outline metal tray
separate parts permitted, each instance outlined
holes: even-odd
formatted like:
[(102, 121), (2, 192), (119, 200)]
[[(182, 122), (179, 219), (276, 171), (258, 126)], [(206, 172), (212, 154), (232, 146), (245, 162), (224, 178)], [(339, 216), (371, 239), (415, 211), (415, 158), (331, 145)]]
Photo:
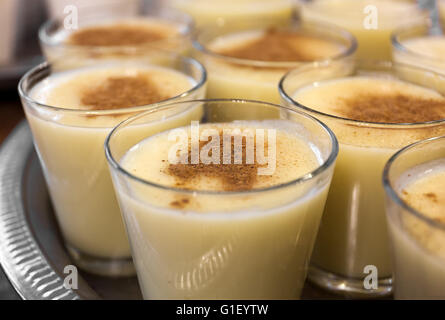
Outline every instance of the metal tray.
[[(32, 137), (27, 123), (23, 121), (14, 130), (0, 149), (0, 262), (5, 272), (18, 294), (24, 299), (142, 299), (136, 277), (118, 278), (106, 278), (85, 273), (79, 270), (78, 289), (74, 290), (65, 288), (63, 282), (65, 275), (63, 271), (65, 266), (72, 263), (64, 247), (53, 212), (41, 168), (32, 144)], [(306, 284), (303, 294), (303, 299), (314, 299), (339, 298)]]

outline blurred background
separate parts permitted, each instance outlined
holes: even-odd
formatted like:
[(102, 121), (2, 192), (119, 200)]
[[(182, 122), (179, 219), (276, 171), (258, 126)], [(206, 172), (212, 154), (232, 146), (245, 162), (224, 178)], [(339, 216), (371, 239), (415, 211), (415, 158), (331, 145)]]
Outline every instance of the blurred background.
[(14, 126), (22, 119), (23, 115), (19, 102), (16, 87), (21, 75), (25, 72), (32, 66), (43, 60), (40, 53), (37, 34), (39, 26), (44, 22), (49, 13), (47, 6), (48, 3), (44, 0), (35, 0), (31, 1), (23, 0), (1, 0), (0, 5), (0, 46), (0, 139), (0, 143), (2, 142)]

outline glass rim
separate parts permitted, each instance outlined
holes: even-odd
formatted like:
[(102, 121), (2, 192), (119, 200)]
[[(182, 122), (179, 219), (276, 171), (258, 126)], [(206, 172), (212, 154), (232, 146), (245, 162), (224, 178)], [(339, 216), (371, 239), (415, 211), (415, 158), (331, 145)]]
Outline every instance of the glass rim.
[[(107, 136), (104, 143), (105, 155), (110, 166), (115, 170), (129, 179), (145, 185), (159, 189), (196, 195), (196, 194), (209, 195), (239, 195), (254, 194), (281, 189), (290, 186), (312, 180), (330, 168), (335, 162), (338, 155), (339, 147), (337, 139), (335, 135), (329, 127), (319, 120), (312, 116), (297, 110), (284, 106), (261, 101), (244, 99), (197, 99), (195, 100), (181, 101), (163, 105), (134, 115), (121, 122), (112, 129)], [(205, 103), (219, 103), (251, 103), (265, 105), (275, 108), (286, 109), (314, 122), (326, 132), (329, 137), (331, 144), (331, 149), (329, 155), (324, 162), (320, 164), (313, 170), (291, 181), (267, 187), (242, 191), (221, 191), (199, 190), (193, 190), (181, 188), (177, 188), (164, 185), (149, 181), (133, 174), (121, 166), (119, 162), (114, 157), (111, 150), (110, 143), (116, 133), (121, 129), (136, 120), (147, 115), (166, 109), (171, 109), (180, 104)]]
[[(295, 69), (289, 71), (279, 80), (278, 88), (280, 95), (286, 102), (298, 108), (316, 115), (339, 121), (343, 121), (358, 126), (367, 126), (375, 128), (385, 128), (390, 127), (400, 129), (404, 129), (412, 127), (420, 127), (445, 123), (445, 118), (443, 119), (422, 122), (406, 123), (401, 123), (379, 122), (358, 120), (323, 112), (306, 106), (297, 101), (292, 97), (289, 94), (284, 88), (284, 84), (293, 74), (302, 73), (328, 66), (333, 61), (320, 62), (310, 63)], [(375, 66), (388, 68), (401, 67), (413, 69), (426, 72), (443, 78), (445, 82), (445, 74), (436, 72), (430, 69), (408, 64), (395, 62), (387, 60), (356, 60), (355, 62), (358, 69), (362, 69), (365, 62), (367, 67), (370, 63)], [(327, 80), (349, 77), (346, 75), (341, 77), (336, 77)], [(309, 84), (312, 84), (319, 81), (313, 81)]]
[[(407, 26), (397, 29), (391, 34), (391, 43), (394, 48), (403, 53), (406, 53), (416, 58), (423, 59), (423, 60), (427, 59), (431, 62), (445, 63), (445, 58), (435, 57), (424, 55), (420, 53), (408, 48), (400, 41), (400, 37), (409, 32), (418, 30), (420, 31), (426, 28), (427, 32), (432, 25), (431, 19), (429, 18), (424, 21), (415, 25)], [(422, 35), (417, 38), (426, 36)]]
[[(198, 40), (207, 33), (205, 32), (212, 32), (202, 30), (194, 33), (192, 37), (192, 44), (195, 49), (202, 53), (215, 58), (227, 61), (227, 62), (244, 66), (249, 66), (267, 68), (293, 68), (305, 63), (313, 63), (319, 61), (334, 61), (343, 59), (352, 55), (356, 52), (358, 45), (356, 38), (347, 30), (330, 24), (319, 22), (303, 22), (294, 22), (290, 25), (276, 27), (279, 29), (290, 29), (294, 28), (303, 31), (306, 33), (315, 30), (328, 35), (328, 33), (338, 35), (342, 39), (348, 41), (349, 45), (341, 52), (333, 56), (311, 61), (268, 61), (240, 58), (232, 57), (221, 54), (208, 49), (207, 45)], [(233, 33), (251, 31), (255, 31), (267, 29), (263, 27), (253, 27), (248, 29), (236, 30), (228, 34)], [(217, 35), (214, 39), (218, 37)]]
[(403, 200), (398, 194), (390, 180), (390, 172), (395, 161), (401, 156), (413, 149), (419, 146), (433, 142), (443, 140), (445, 143), (445, 136), (439, 136), (421, 140), (406, 146), (398, 151), (394, 154), (390, 158), (385, 165), (383, 172), (382, 179), (383, 186), (386, 193), (391, 200), (397, 205), (408, 212), (413, 216), (425, 222), (429, 225), (439, 229), (445, 232), (445, 224), (434, 220), (428, 217), (420, 211), (412, 207)]
[[(58, 42), (52, 42), (48, 30), (54, 25), (58, 23), (63, 16), (61, 14), (48, 20), (41, 25), (38, 31), (38, 38), (41, 43), (49, 47), (56, 47), (60, 46), (68, 49), (99, 50), (105, 51), (139, 49), (154, 47), (156, 44), (163, 43), (177, 39), (186, 38), (192, 38), (195, 27), (195, 21), (190, 15), (184, 12), (170, 8), (162, 7), (160, 11), (155, 11), (150, 14), (137, 14), (133, 17), (121, 18), (114, 19), (117, 21), (124, 21), (132, 18), (141, 19), (151, 19), (155, 18), (172, 22), (164, 17), (163, 14), (170, 15), (182, 16), (183, 20), (184, 20), (185, 30), (177, 35), (139, 45), (128, 45), (118, 46), (120, 45), (109, 46), (87, 45), (88, 46), (66, 43), (62, 41)], [(84, 10), (86, 9), (107, 7), (107, 4), (118, 4), (122, 2), (116, 1), (108, 3), (103, 3), (99, 4), (95, 3), (86, 4), (78, 6), (79, 10)], [(136, 0), (135, 2), (140, 6), (140, 1)], [(173, 22), (178, 23), (177, 18), (175, 18)], [(97, 25), (102, 25), (99, 21)], [(93, 18), (90, 17), (86, 19), (93, 19)], [(78, 30), (82, 29), (81, 26)], [(182, 21), (179, 22), (181, 25)]]
[[(24, 89), (25, 83), (30, 77), (48, 71), (51, 73), (52, 63), (46, 61), (34, 67), (23, 75), (18, 84), (18, 90), (20, 97), (28, 103), (37, 107), (43, 109), (68, 113), (79, 115), (92, 116), (103, 116), (107, 115), (120, 114), (124, 111), (130, 113), (144, 110), (150, 106), (154, 107), (158, 105), (168, 103), (178, 99), (187, 97), (203, 87), (204, 87), (207, 81), (207, 72), (203, 65), (198, 61), (192, 58), (168, 52), (172, 57), (181, 59), (181, 60), (197, 67), (200, 72), (200, 78), (193, 87), (184, 92), (170, 98), (146, 105), (140, 105), (126, 108), (122, 108), (99, 110), (87, 110), (59, 107), (40, 102), (32, 98), (29, 94), (31, 90), (30, 88)], [(41, 82), (52, 74), (49, 74), (37, 82)], [(78, 70), (78, 68), (73, 68), (72, 70)]]

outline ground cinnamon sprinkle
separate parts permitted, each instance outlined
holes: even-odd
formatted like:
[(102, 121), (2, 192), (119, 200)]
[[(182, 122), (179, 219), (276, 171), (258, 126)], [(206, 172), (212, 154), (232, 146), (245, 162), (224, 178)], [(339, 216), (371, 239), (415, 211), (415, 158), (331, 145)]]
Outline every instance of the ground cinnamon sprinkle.
[(138, 75), (136, 76), (128, 76), (110, 77), (96, 87), (89, 89), (83, 92), (81, 98), (81, 103), (87, 106), (92, 110), (106, 110), (146, 105), (158, 102), (169, 98), (164, 96), (153, 82), (146, 76)]
[(172, 201), (170, 204), (172, 206), (178, 208), (183, 208), (189, 204), (190, 203), (190, 199), (186, 198), (180, 198), (180, 199)]
[(165, 30), (148, 28), (135, 25), (114, 25), (110, 26), (104, 26), (84, 28), (72, 34), (68, 39), (68, 43), (81, 46), (127, 46), (138, 45), (164, 39), (168, 36)]
[(428, 99), (399, 93), (383, 94), (362, 94), (349, 98), (341, 98), (346, 108), (337, 111), (351, 119), (370, 122), (389, 123), (417, 123), (445, 119), (445, 99)]
[[(232, 158), (230, 164), (223, 164), (223, 133), (220, 131), (220, 164), (205, 164), (201, 162), (197, 164), (191, 164), (191, 150), (189, 150), (188, 159), (188, 164), (169, 164), (166, 169), (166, 173), (175, 177), (177, 180), (176, 186), (185, 188), (196, 178), (204, 176), (208, 177), (221, 179), (225, 191), (244, 191), (252, 189), (257, 179), (257, 173), (260, 166), (255, 160), (253, 164), (246, 164), (246, 142), (245, 137), (243, 137), (242, 144), (242, 164), (234, 164), (234, 140), (232, 137)], [(200, 144), (200, 151), (206, 142)], [(254, 145), (254, 151), (256, 155), (256, 150)], [(267, 150), (267, 143), (264, 149)], [(181, 203), (176, 203), (172, 205), (177, 205)]]
[(436, 202), (438, 201), (437, 196), (436, 194), (432, 192), (427, 192), (429, 193), (425, 193), (424, 196), (430, 199), (432, 200), (430, 201)]
[[(309, 37), (295, 32), (272, 29), (267, 30), (261, 37), (255, 40), (233, 48), (214, 51), (220, 54), (226, 56), (243, 59), (278, 62), (300, 61), (302, 62), (314, 60), (314, 55), (305, 50), (299, 49), (308, 41)], [(301, 41), (301, 46), (295, 45)]]

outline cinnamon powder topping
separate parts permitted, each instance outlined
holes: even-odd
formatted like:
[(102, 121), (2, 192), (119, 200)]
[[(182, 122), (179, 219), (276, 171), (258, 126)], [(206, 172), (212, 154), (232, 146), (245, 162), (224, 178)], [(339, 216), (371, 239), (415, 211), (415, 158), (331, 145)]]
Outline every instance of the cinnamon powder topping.
[(217, 53), (227, 56), (236, 58), (245, 59), (264, 61), (284, 62), (297, 61), (305, 62), (306, 61), (314, 61), (314, 54), (304, 48), (305, 44), (307, 44), (308, 40), (313, 40), (313, 38), (289, 31), (278, 30), (271, 28), (266, 31), (261, 37), (253, 41), (250, 41), (240, 46), (228, 49), (218, 50)]
[(179, 208), (183, 208), (187, 206), (190, 202), (190, 199), (186, 198), (182, 198), (173, 201), (169, 204), (173, 207)]
[(81, 99), (81, 103), (87, 106), (92, 110), (107, 110), (121, 108), (125, 108), (137, 106), (147, 105), (164, 100), (168, 98), (162, 94), (157, 87), (147, 76), (138, 75), (136, 76), (128, 76), (110, 77), (94, 88), (89, 89), (83, 92)]
[(343, 114), (348, 118), (361, 121), (385, 123), (417, 123), (445, 119), (445, 99), (430, 99), (413, 96), (400, 93), (384, 94), (362, 94), (349, 98), (341, 98), (346, 108), (337, 111)]
[(110, 26), (104, 26), (84, 28), (72, 34), (68, 39), (68, 43), (81, 46), (130, 46), (143, 44), (164, 39), (168, 36), (166, 31), (158, 29), (153, 29), (145, 27), (129, 25), (114, 25)]
[(425, 193), (424, 196), (431, 200), (431, 201), (436, 202), (438, 201), (437, 196), (436, 194), (432, 192), (427, 192), (429, 193)]
[[(263, 166), (257, 163), (256, 158), (253, 164), (246, 164), (246, 140), (244, 136), (241, 143), (242, 147), (242, 164), (235, 164), (234, 161), (235, 147), (234, 140), (232, 137), (231, 148), (231, 159), (230, 164), (223, 164), (223, 133), (220, 131), (220, 160), (219, 164), (208, 164), (202, 163), (200, 158), (200, 163), (196, 164), (191, 164), (191, 151), (189, 147), (188, 156), (188, 164), (184, 164), (180, 163), (176, 164), (169, 164), (166, 169), (166, 173), (174, 176), (177, 180), (176, 186), (180, 187), (184, 187), (195, 179), (201, 177), (205, 177), (216, 178), (221, 180), (225, 191), (244, 191), (252, 189), (257, 179), (258, 167)], [(200, 142), (199, 150), (200, 152), (204, 144), (209, 142)], [(256, 149), (254, 145), (254, 151), (256, 155)], [(267, 150), (267, 144), (266, 142), (265, 150)], [(211, 156), (211, 149), (208, 155)]]

